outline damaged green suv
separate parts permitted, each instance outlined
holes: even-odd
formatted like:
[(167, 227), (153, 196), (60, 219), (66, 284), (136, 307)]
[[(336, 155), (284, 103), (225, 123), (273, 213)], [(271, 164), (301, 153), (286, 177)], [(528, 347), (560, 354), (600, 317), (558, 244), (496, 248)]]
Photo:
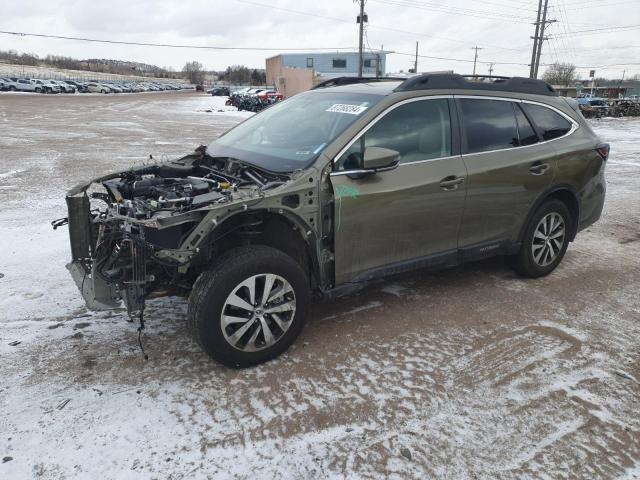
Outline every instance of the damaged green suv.
[(441, 268), (495, 255), (506, 255), (517, 272), (530, 278), (546, 275), (558, 265), (575, 234), (600, 218), (605, 196), (604, 168), (610, 147), (600, 142), (579, 112), (577, 104), (557, 95), (545, 82), (520, 78), (475, 82), (458, 75), (420, 75), (401, 82), (358, 79), (354, 84), (320, 88), (294, 96), (241, 123), (210, 144), (183, 158), (106, 175), (75, 187), (67, 195), (72, 260), (68, 267), (90, 309), (113, 309), (125, 304), (132, 318), (142, 318), (146, 299), (169, 294), (189, 295), (188, 325), (204, 351), (226, 365), (244, 367), (264, 362), (284, 351), (302, 330), (312, 295), (341, 293), (373, 279), (421, 268)]

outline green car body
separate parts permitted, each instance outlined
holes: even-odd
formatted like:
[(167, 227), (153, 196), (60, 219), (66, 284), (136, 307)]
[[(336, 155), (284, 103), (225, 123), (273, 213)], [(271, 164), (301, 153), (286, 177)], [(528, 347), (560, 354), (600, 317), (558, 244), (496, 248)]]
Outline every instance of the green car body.
[[(144, 308), (144, 298), (177, 288), (187, 293), (203, 286), (201, 278), (237, 248), (258, 245), (275, 250), (298, 265), (311, 292), (330, 294), (347, 290), (370, 280), (419, 268), (440, 268), (495, 255), (518, 256), (537, 212), (551, 201), (562, 202), (561, 215), (567, 224), (565, 246), (580, 231), (600, 218), (605, 194), (604, 168), (609, 146), (602, 144), (579, 112), (576, 104), (555, 95), (475, 88), (471, 81), (467, 88), (419, 89), (402, 90), (400, 82), (370, 82), (309, 91), (300, 98), (309, 103), (326, 95), (366, 96), (371, 102), (350, 105), (336, 104), (323, 111), (350, 116), (348, 125), (315, 151), (294, 152), (310, 158), (304, 167), (281, 172), (268, 169), (250, 169), (242, 162), (209, 153), (237, 134), (232, 129), (221, 141), (167, 165), (148, 166), (95, 179), (73, 189), (67, 196), (73, 262), (68, 266), (90, 308), (115, 308), (124, 300), (132, 315)], [(146, 200), (147, 214), (136, 211), (134, 202), (119, 198), (126, 178), (139, 180), (151, 177), (199, 178), (209, 169), (206, 182), (218, 184), (219, 199), (196, 207), (186, 199), (179, 209), (157, 208), (154, 200)], [(196, 318), (197, 337), (211, 356), (231, 365), (250, 365), (273, 357), (288, 345), (268, 347), (270, 335), (256, 333), (256, 346), (231, 358), (223, 347), (206, 345), (216, 334)], [(503, 127), (484, 124), (482, 105), (474, 100), (488, 100), (492, 109), (515, 112), (517, 131), (509, 147), (475, 151), (469, 145), (487, 140), (473, 125), (498, 135)], [(427, 123), (396, 121), (388, 144), (365, 145), (388, 133), (380, 132), (390, 115), (401, 116), (405, 110), (418, 117), (425, 112), (437, 112), (439, 131)], [(110, 242), (126, 242), (132, 253), (118, 256), (105, 274), (104, 231), (111, 231)], [(533, 107), (562, 124), (562, 130), (545, 135), (526, 112)], [(101, 199), (110, 206), (100, 214), (90, 213), (88, 190), (95, 183), (106, 186), (107, 192)], [(414, 145), (412, 152), (402, 156), (396, 146)], [(222, 180), (235, 178), (239, 181), (234, 191)], [(285, 336), (288, 327), (282, 331), (282, 344), (294, 341)], [(269, 109), (245, 123), (255, 124)], [(171, 233), (174, 241), (163, 241), (163, 232)], [(476, 118), (476, 124), (464, 123), (466, 119)], [(526, 126), (529, 140), (522, 136)]]

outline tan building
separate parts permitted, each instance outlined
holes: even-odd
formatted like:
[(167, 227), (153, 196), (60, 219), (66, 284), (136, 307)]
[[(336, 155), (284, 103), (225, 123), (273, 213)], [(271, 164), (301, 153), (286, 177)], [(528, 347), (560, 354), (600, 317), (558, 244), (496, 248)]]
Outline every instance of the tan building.
[[(358, 52), (340, 52), (288, 53), (282, 54), (266, 59), (266, 77), (267, 85), (272, 85), (287, 97), (309, 89), (315, 84), (334, 77), (358, 76), (359, 56)], [(385, 76), (386, 51), (364, 52), (362, 74), (366, 77), (378, 77)]]
[(308, 90), (313, 86), (314, 72), (313, 68), (298, 68), (284, 67), (282, 64), (282, 56), (277, 56), (266, 59), (266, 84), (274, 86), (278, 92), (282, 93), (285, 97), (289, 97), (298, 93)]

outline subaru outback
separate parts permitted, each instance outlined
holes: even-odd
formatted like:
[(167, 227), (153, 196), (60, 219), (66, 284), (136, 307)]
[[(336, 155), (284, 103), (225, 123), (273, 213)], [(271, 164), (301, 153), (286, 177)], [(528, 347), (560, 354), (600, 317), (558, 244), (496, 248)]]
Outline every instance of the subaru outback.
[(358, 80), (355, 84), (313, 89), (275, 105), (237, 125), (209, 145), (179, 159), (108, 174), (76, 186), (67, 193), (68, 217), (54, 225), (69, 224), (72, 259), (67, 266), (90, 309), (115, 309), (125, 305), (132, 319), (142, 322), (146, 299), (173, 294), (188, 295), (188, 325), (198, 343), (211, 357), (229, 366), (244, 367), (267, 361), (287, 349), (301, 331), (313, 296), (340, 294), (372, 280), (410, 270), (444, 268), (495, 255), (505, 255), (519, 275), (538, 278), (555, 270), (577, 233), (600, 217), (605, 197), (604, 169), (609, 151), (584, 120), (575, 101), (561, 97), (545, 82), (523, 78), (501, 78), (485, 83), (450, 74), (417, 75), (404, 81)]

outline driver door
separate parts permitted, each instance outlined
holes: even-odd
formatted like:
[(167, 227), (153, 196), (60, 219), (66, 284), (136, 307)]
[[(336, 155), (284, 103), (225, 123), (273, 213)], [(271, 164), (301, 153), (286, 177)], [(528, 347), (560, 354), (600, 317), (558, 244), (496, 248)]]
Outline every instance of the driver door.
[[(449, 263), (456, 260), (457, 244), (465, 198), (466, 168), (459, 154), (457, 135), (452, 135), (451, 123), (453, 104), (446, 98), (413, 99), (399, 103), (369, 125), (335, 160), (331, 180), (335, 196), (334, 211), (335, 270), (336, 284), (361, 281), (418, 267)], [(387, 148), (400, 152), (400, 162), (397, 168), (387, 171), (363, 175), (356, 172), (363, 169), (363, 151), (370, 146)]]

